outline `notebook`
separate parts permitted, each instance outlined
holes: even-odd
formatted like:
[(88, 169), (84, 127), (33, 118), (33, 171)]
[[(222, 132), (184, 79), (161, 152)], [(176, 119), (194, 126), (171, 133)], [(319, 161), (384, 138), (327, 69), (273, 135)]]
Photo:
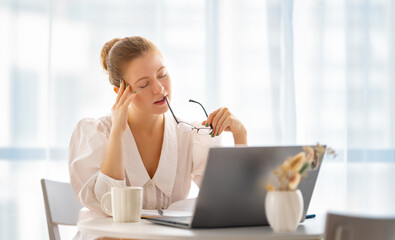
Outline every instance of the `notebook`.
[[(211, 148), (209, 152), (205, 172), (201, 183), (200, 190), (192, 211), (184, 216), (168, 214), (164, 211), (164, 216), (145, 216), (144, 218), (154, 223), (184, 228), (205, 228), (228, 227), (257, 226), (268, 225), (265, 210), (266, 183), (272, 183), (274, 177), (272, 171), (280, 166), (287, 157), (292, 156), (302, 151), (302, 146), (277, 146), (275, 147), (245, 147)], [(304, 202), (304, 208), (302, 221), (305, 219), (321, 164), (317, 169), (308, 173), (308, 176), (301, 181), (299, 188), (303, 196)]]

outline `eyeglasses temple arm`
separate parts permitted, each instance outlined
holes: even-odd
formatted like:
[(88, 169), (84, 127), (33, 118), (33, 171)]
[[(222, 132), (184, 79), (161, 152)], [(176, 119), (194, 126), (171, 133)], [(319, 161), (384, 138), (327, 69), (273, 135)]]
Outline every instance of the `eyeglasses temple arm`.
[(194, 100), (190, 99), (189, 102), (191, 102), (196, 103), (200, 105), (204, 111), (207, 118), (208, 118), (208, 115), (205, 109), (202, 104)]
[(171, 107), (170, 106), (169, 102), (168, 101), (167, 97), (165, 97), (166, 102), (174, 118), (178, 125), (179, 123), (179, 122), (175, 115), (174, 114)]
[[(207, 118), (208, 118), (208, 115), (205, 109), (202, 104), (194, 100), (190, 99), (189, 102), (191, 102), (196, 103), (200, 105), (204, 111)], [(212, 130), (213, 128), (212, 124), (211, 123), (210, 126)]]

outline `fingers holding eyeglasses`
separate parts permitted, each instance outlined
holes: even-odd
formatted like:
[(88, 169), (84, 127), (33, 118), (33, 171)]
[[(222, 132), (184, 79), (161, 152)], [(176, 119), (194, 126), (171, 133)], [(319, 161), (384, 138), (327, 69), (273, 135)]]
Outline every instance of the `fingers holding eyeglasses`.
[(221, 132), (219, 131), (222, 125), (223, 126), (226, 121), (230, 116), (231, 114), (228, 108), (224, 107), (218, 109), (209, 115), (207, 122), (208, 125), (212, 125), (213, 129), (212, 133), (210, 135), (213, 137), (218, 136), (222, 131)]
[(210, 113), (206, 121), (203, 122), (206, 127), (210, 126), (214, 129), (213, 130), (210, 135), (213, 137), (217, 135), (218, 131), (215, 131), (218, 129), (217, 126), (220, 121), (221, 124), (224, 120), (224, 116), (227, 116), (226, 112), (229, 111), (227, 108), (220, 108), (214, 111), (215, 112)]
[(223, 131), (230, 131), (230, 126), (232, 123), (232, 116), (229, 111), (228, 113), (224, 113), (215, 125), (216, 127), (215, 126), (214, 134), (211, 135), (213, 136), (217, 136), (221, 135)]
[(218, 136), (219, 132), (219, 130), (222, 126), (226, 119), (231, 115), (229, 111), (226, 107), (222, 108), (221, 109), (216, 115), (213, 119), (212, 123), (214, 130), (212, 136)]
[(209, 115), (208, 119), (204, 122), (207, 126), (212, 124), (213, 130), (210, 135), (213, 137), (221, 135), (225, 131), (230, 131), (234, 135), (235, 143), (239, 144), (246, 144), (246, 135), (247, 133), (245, 128), (241, 122), (230, 112), (228, 108), (224, 107), (218, 109)]
[(209, 115), (206, 121), (203, 122), (203, 126), (204, 125), (207, 127), (211, 125), (212, 123), (213, 118), (215, 117), (217, 113), (222, 109), (220, 108), (216, 110)]

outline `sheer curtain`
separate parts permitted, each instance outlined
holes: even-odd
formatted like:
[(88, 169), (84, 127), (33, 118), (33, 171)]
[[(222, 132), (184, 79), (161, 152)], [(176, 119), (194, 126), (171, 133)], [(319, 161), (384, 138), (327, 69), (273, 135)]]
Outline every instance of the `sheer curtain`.
[[(71, 133), (78, 120), (84, 117), (99, 117), (109, 113), (116, 96), (100, 65), (100, 50), (105, 42), (115, 37), (138, 35), (151, 39), (162, 51), (172, 78), (174, 111), (185, 119), (203, 120), (204, 116), (200, 109), (188, 103), (189, 98), (200, 101), (210, 112), (221, 106), (227, 106), (248, 128), (250, 145), (279, 145), (324, 143), (335, 149), (339, 156), (335, 159), (325, 159), (318, 180), (309, 211), (313, 213), (323, 213), (329, 210), (342, 210), (380, 214), (395, 214), (395, 139), (395, 1), (306, 0), (302, 1), (280, 0), (195, 0), (191, 1), (171, 0), (98, 1), (54, 0), (27, 1), (26, 0), (0, 2), (0, 112), (0, 213), (0, 238), (46, 238), (47, 232), (39, 179), (44, 177), (68, 182), (67, 149)], [(224, 139), (226, 145), (232, 145), (232, 137), (226, 132)]]
[(393, 173), (395, 169), (394, 141), (395, 133), (395, 117), (394, 113), (395, 93), (394, 63), (395, 57), (395, 1), (305, 1), (294, 5), (294, 69), (297, 123), (297, 143), (305, 143), (316, 140), (330, 145), (338, 150), (339, 157), (326, 165), (318, 183), (315, 196), (318, 201), (313, 202), (318, 209), (323, 203), (330, 208), (340, 208), (355, 212), (364, 212), (386, 214), (395, 213), (395, 179)]

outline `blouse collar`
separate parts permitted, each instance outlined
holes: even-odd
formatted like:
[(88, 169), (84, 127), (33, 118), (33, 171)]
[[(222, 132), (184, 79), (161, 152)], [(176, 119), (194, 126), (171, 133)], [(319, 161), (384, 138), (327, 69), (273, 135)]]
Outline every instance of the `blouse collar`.
[[(178, 147), (176, 133), (176, 126), (174, 121), (166, 112), (165, 117), (165, 126), (161, 153), (158, 167), (152, 179), (155, 185), (166, 195), (171, 198), (176, 175), (178, 154)], [(131, 186), (138, 186), (142, 187), (151, 179), (148, 174), (143, 163), (134, 138), (132, 132), (128, 126), (123, 137), (123, 148), (125, 164), (125, 168), (129, 182), (130, 182)]]

